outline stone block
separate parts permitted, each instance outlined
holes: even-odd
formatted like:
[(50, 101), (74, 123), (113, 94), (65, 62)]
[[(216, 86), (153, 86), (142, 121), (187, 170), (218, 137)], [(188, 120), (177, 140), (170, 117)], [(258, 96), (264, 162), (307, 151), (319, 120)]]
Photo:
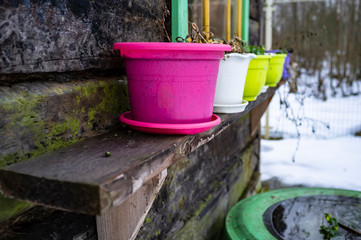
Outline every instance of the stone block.
[(45, 0), (20, 0), (14, 1), (7, 0), (1, 1), (0, 12), (0, 74), (28, 73), (39, 72), (56, 72), (77, 71), (95, 68), (104, 69), (118, 67), (118, 54), (111, 49), (115, 42), (139, 41), (164, 41), (164, 36), (160, 24), (163, 16), (165, 0), (131, 0), (127, 1), (105, 0), (71, 0), (67, 1)]

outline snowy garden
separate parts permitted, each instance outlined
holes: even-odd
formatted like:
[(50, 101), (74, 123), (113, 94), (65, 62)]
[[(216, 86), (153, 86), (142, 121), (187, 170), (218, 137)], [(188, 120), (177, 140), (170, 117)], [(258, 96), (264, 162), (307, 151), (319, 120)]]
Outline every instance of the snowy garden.
[[(269, 112), (270, 137), (277, 140), (261, 140), (261, 165), (262, 181), (278, 178), (284, 186), (299, 186), (341, 188), (361, 191), (361, 137), (355, 134), (361, 130), (361, 94), (351, 94), (345, 97), (339, 91), (335, 96), (331, 96), (331, 91), (327, 91), (328, 97), (326, 101), (315, 97), (314, 92), (316, 82), (314, 77), (310, 76), (303, 72), (298, 81), (298, 93), (289, 93), (288, 83), (284, 84), (276, 93), (270, 105)], [(360, 89), (360, 82), (355, 82), (353, 86), (354, 93)], [(264, 130), (267, 115), (264, 115), (261, 121)], [(326, 84), (331, 84), (329, 79)]]

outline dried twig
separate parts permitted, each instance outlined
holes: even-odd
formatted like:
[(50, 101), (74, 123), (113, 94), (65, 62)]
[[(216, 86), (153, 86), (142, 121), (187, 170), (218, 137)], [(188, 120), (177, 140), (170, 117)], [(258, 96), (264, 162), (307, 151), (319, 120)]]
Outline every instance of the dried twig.
[[(191, 34), (186, 36), (185, 38), (179, 37), (175, 38), (177, 42), (183, 42), (200, 43), (221, 44), (227, 44), (231, 46), (232, 48), (231, 52), (236, 53), (245, 53), (246, 49), (247, 43), (235, 34), (234, 33), (233, 39), (229, 41), (223, 40), (218, 40), (214, 39), (214, 35), (212, 32), (204, 32), (206, 31), (201, 32), (198, 27), (195, 23), (190, 23), (191, 25), (190, 30), (191, 28)], [(207, 33), (209, 34), (209, 38), (207, 40), (206, 35)]]
[(166, 17), (170, 16), (170, 12), (167, 7), (165, 3), (163, 6), (163, 15), (161, 20), (160, 21), (161, 28), (164, 35), (167, 39), (170, 43), (171, 41), (171, 40), (166, 29), (165, 22)]

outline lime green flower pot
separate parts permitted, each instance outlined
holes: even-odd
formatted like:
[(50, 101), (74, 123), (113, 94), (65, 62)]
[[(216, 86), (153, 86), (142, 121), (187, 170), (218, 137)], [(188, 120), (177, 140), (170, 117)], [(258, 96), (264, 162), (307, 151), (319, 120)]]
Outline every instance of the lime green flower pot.
[(263, 87), (265, 86), (267, 73), (271, 56), (267, 55), (257, 55), (257, 58), (251, 60), (249, 66), (246, 79), (244, 91), (243, 95), (243, 99), (249, 101), (254, 101), (260, 93)]
[(280, 81), (282, 76), (285, 59), (285, 56), (286, 58), (287, 54), (276, 54), (270, 59), (270, 63), (269, 68), (267, 73), (266, 84), (267, 85), (271, 87), (275, 87), (279, 81)]

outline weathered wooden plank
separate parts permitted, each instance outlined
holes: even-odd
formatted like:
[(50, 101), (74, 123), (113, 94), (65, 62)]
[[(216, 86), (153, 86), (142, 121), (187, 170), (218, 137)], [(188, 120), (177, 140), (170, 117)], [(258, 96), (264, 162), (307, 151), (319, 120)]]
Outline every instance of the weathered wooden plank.
[[(172, 157), (174, 153), (174, 144), (180, 136), (165, 136), (147, 135), (121, 128), (109, 134), (101, 135), (52, 153), (46, 154), (28, 161), (13, 165), (1, 171), (0, 177), (4, 193), (26, 200), (75, 211), (96, 214), (100, 213), (114, 204), (116, 205), (134, 192), (146, 182), (171, 164)], [(105, 157), (105, 152), (111, 152), (111, 157)]]
[(254, 135), (255, 133), (255, 132), (259, 126), (261, 117), (267, 109), (269, 104), (271, 101), (273, 96), (270, 96), (270, 97), (258, 105), (257, 108), (252, 109), (251, 112), (251, 134)]
[(109, 211), (102, 215), (97, 217), (97, 231), (99, 240), (131, 240), (135, 238), (153, 202), (164, 182), (167, 175), (167, 170), (165, 169), (160, 174), (144, 185), (120, 205), (121, 206), (114, 207)]
[[(223, 122), (209, 131), (197, 135), (179, 136), (162, 136), (145, 134), (131, 130), (126, 127), (122, 127), (110, 133), (91, 138), (62, 149), (36, 157), (27, 161), (12, 165), (4, 169), (0, 169), (0, 188), (5, 195), (15, 198), (66, 210), (90, 214), (101, 214), (112, 206), (120, 204), (148, 181), (168, 167), (176, 160), (187, 155), (211, 140), (251, 110), (274, 94), (275, 88), (271, 88), (265, 93), (260, 95), (257, 100), (250, 103), (244, 112), (235, 114), (219, 114)], [(105, 152), (111, 152), (111, 157), (105, 157)]]

